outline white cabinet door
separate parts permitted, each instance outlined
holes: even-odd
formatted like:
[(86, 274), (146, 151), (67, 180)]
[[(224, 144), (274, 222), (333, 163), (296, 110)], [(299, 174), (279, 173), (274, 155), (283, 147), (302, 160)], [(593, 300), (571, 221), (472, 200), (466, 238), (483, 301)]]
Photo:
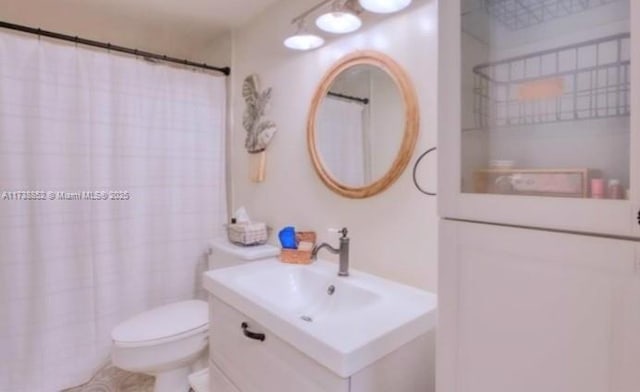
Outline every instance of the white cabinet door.
[(640, 50), (640, 2), (635, 0), (596, 0), (592, 1), (538, 0), (446, 0), (439, 4), (439, 158), (439, 208), (441, 217), (528, 226), (639, 237), (640, 227), (636, 221), (640, 201)]
[(460, 222), (442, 221), (441, 228), (437, 378), (439, 392), (640, 392), (640, 279), (636, 260), (639, 247), (636, 242)]

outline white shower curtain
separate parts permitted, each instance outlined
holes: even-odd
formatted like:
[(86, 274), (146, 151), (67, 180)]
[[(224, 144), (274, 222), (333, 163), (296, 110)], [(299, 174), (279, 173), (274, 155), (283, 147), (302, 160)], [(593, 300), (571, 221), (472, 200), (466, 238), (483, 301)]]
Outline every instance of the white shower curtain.
[(367, 177), (365, 161), (365, 124), (364, 120), (365, 108), (363, 104), (331, 96), (327, 96), (323, 102), (320, 109), (317, 122), (317, 141), (324, 165), (335, 179), (344, 184), (354, 187), (364, 186), (367, 181)]
[[(109, 358), (110, 331), (116, 323), (152, 306), (200, 296), (200, 273), (205, 269), (207, 240), (216, 235), (227, 217), (224, 174), (225, 83), (222, 77), (31, 37), (1, 33), (0, 38), (0, 392), (56, 391), (85, 382)], [(76, 192), (115, 192), (105, 196), (130, 200), (59, 200), (65, 191), (70, 199), (77, 198)], [(29, 195), (9, 193), (23, 191), (44, 192)], [(11, 200), (18, 198), (42, 198), (47, 200)]]

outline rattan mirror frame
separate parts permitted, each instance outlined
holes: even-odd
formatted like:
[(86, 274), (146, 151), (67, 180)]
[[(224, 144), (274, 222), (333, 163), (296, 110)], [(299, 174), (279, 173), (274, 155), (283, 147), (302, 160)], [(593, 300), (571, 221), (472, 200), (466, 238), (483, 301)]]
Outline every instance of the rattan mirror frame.
[[(314, 169), (324, 184), (332, 191), (347, 198), (360, 199), (371, 197), (386, 190), (397, 181), (407, 167), (415, 149), (419, 132), (419, 116), (417, 95), (408, 75), (398, 63), (388, 56), (382, 53), (374, 51), (357, 51), (346, 56), (333, 65), (322, 79), (313, 97), (307, 122), (307, 145)], [(400, 148), (389, 170), (379, 179), (363, 187), (351, 187), (340, 182), (326, 169), (316, 145), (316, 119), (321, 105), (334, 80), (345, 70), (358, 65), (369, 65), (374, 66), (386, 72), (393, 80), (400, 91), (404, 101), (405, 113), (404, 135)]]

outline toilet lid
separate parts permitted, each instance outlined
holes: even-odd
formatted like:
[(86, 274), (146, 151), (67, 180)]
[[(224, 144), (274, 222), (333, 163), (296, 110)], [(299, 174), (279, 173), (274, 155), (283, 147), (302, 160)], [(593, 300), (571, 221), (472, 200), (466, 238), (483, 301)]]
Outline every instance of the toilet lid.
[(165, 339), (174, 336), (179, 335), (204, 326), (208, 324), (208, 306), (206, 302), (198, 300), (189, 300), (191, 301), (178, 302), (155, 308), (137, 315), (123, 322), (114, 328), (112, 332), (112, 339), (117, 342), (126, 343), (132, 343)]

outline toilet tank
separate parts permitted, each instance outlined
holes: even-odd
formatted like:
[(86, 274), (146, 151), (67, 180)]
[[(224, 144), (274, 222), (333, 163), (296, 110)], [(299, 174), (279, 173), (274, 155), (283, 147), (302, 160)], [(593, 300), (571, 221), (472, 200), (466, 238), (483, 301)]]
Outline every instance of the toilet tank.
[(278, 247), (271, 245), (261, 245), (244, 247), (232, 244), (227, 239), (219, 239), (210, 242), (211, 251), (208, 258), (208, 268), (210, 270), (235, 266), (248, 262), (278, 256), (280, 251)]

